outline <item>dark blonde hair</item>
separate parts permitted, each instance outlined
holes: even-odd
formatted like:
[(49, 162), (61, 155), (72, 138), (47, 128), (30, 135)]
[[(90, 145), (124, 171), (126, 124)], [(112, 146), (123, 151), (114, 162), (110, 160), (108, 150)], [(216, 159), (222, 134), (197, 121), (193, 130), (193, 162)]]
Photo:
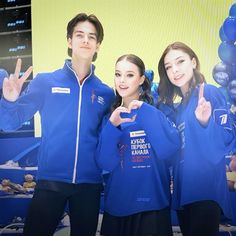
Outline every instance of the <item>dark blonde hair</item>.
[[(139, 100), (144, 101), (150, 104), (153, 104), (153, 100), (151, 94), (151, 83), (149, 79), (145, 76), (145, 65), (141, 58), (133, 54), (125, 54), (117, 59), (116, 64), (121, 61), (124, 60), (126, 60), (133, 64), (137, 66), (140, 73), (140, 76), (144, 76), (145, 78), (143, 83), (140, 87), (141, 93), (139, 97)], [(114, 103), (112, 107), (112, 111), (114, 110), (121, 105), (122, 101), (122, 97), (119, 95), (117, 91), (116, 92), (116, 98)]]
[(185, 44), (181, 42), (175, 42), (171, 44), (167, 46), (167, 47), (164, 51), (159, 61), (158, 66), (158, 71), (160, 80), (158, 88), (158, 93), (159, 95), (158, 100), (158, 104), (163, 103), (170, 105), (173, 105), (174, 101), (177, 96), (183, 97), (180, 88), (172, 84), (169, 79), (167, 75), (165, 67), (164, 62), (165, 57), (169, 51), (174, 50), (179, 50), (189, 55), (190, 59), (195, 59), (196, 61), (196, 67), (194, 70), (194, 75), (190, 83), (189, 90), (189, 94), (191, 94), (191, 92), (197, 85), (202, 83), (206, 81), (205, 80), (204, 76), (200, 72), (200, 63), (198, 58), (196, 54), (190, 47)]

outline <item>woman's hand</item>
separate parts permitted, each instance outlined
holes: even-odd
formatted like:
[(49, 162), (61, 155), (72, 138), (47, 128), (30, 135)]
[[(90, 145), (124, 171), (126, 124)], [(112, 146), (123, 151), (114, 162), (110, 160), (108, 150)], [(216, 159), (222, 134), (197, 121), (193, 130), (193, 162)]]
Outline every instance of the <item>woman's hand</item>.
[(137, 109), (141, 107), (143, 103), (143, 101), (136, 100), (132, 100), (134, 101), (131, 101), (128, 107), (128, 110), (131, 111), (133, 109)]
[(123, 118), (121, 117), (121, 113), (130, 113), (129, 109), (128, 109), (124, 107), (120, 106), (115, 109), (111, 115), (110, 119), (109, 119), (112, 124), (117, 127), (118, 126), (123, 123), (126, 122), (133, 122), (135, 120), (135, 116), (131, 118)]
[(204, 83), (202, 83), (199, 88), (198, 105), (196, 108), (195, 113), (195, 115), (197, 119), (201, 124), (205, 126), (207, 125), (211, 115), (212, 111), (211, 103), (204, 98)]
[(120, 117), (122, 116), (121, 113), (126, 113), (130, 114), (133, 109), (137, 109), (141, 107), (143, 103), (143, 102), (138, 100), (134, 100), (132, 101), (131, 101), (128, 107), (128, 108), (121, 106), (116, 108), (113, 112), (109, 120), (113, 125), (117, 127), (118, 126), (123, 123), (127, 122), (131, 122), (135, 121), (136, 117), (136, 115), (132, 116), (134, 117), (128, 118), (129, 117), (124, 118)]

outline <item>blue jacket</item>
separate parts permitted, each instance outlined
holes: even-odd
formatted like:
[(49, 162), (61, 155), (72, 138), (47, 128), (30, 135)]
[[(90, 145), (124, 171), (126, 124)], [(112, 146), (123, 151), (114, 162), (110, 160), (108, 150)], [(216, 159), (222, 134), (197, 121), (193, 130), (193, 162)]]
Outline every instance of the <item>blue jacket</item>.
[(132, 111), (131, 115), (136, 115), (136, 120), (131, 123), (124, 123), (118, 128), (112, 125), (109, 119), (103, 129), (100, 137), (97, 156), (98, 164), (101, 168), (109, 172), (104, 194), (105, 198), (104, 210), (110, 214), (116, 216), (124, 216), (134, 214), (138, 212), (157, 210), (164, 208), (170, 205), (170, 182), (168, 165), (166, 160), (174, 154), (180, 147), (180, 140), (177, 129), (166, 118), (162, 112), (150, 105), (143, 103), (140, 109)]
[(196, 109), (198, 101), (198, 87), (193, 91), (188, 103), (181, 103), (177, 108), (176, 119), (176, 123), (182, 138), (182, 147), (179, 157), (176, 162), (174, 170), (174, 183), (173, 206), (175, 209), (179, 209), (183, 205), (203, 200), (212, 200), (218, 203), (225, 215), (229, 218), (231, 217), (231, 209), (230, 205), (229, 192), (226, 179), (225, 154), (226, 156), (232, 148), (234, 138), (233, 134), (232, 127), (229, 121), (229, 115), (226, 102), (223, 96), (215, 86), (205, 84), (204, 89), (204, 96), (206, 100), (211, 102), (212, 108), (212, 115), (207, 126), (203, 127), (196, 118), (194, 111)]
[(68, 183), (101, 183), (101, 172), (96, 164), (95, 157), (95, 153), (98, 140), (99, 130), (103, 117), (109, 110), (114, 98), (114, 94), (113, 90), (99, 80), (94, 74), (95, 67), (91, 64), (91, 70), (89, 75), (84, 81), (82, 85), (79, 84), (75, 73), (71, 68), (71, 62), (67, 59), (63, 68), (50, 73), (42, 73), (37, 75), (31, 82), (28, 87), (18, 99), (16, 102), (9, 102), (3, 99), (0, 102), (0, 129), (7, 131), (11, 131), (20, 127), (23, 123), (31, 118), (38, 110), (41, 116), (41, 120), (42, 136), (38, 159), (38, 179), (67, 182)]
[(234, 147), (232, 151), (232, 154), (236, 154), (236, 113), (230, 112), (231, 117), (233, 125), (232, 124), (233, 128), (235, 137)]

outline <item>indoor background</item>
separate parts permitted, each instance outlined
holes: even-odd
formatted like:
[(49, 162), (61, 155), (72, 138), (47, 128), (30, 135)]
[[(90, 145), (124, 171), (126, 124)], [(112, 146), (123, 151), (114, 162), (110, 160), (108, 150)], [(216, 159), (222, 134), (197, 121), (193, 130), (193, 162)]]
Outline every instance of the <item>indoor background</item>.
[[(67, 53), (66, 27), (69, 20), (77, 14), (83, 12), (90, 14), (95, 14), (100, 20), (104, 27), (104, 39), (101, 45), (96, 62), (96, 74), (105, 82), (113, 87), (114, 66), (116, 59), (123, 54), (130, 53), (136, 54), (144, 60), (147, 69), (152, 69), (154, 72), (154, 81), (158, 83), (157, 63), (163, 51), (167, 45), (175, 41), (183, 41), (195, 50), (200, 60), (201, 66), (201, 70), (206, 77), (208, 83), (212, 83), (217, 85), (212, 78), (212, 69), (220, 60), (218, 56), (218, 48), (220, 44), (219, 30), (224, 21), (228, 17), (230, 6), (236, 1), (230, 0), (151, 0), (146, 1), (140, 0), (65, 0), (31, 0), (32, 14), (32, 44), (33, 56), (34, 76), (39, 72), (46, 72), (54, 70), (63, 66)], [(36, 136), (40, 136), (40, 128), (36, 117)]]

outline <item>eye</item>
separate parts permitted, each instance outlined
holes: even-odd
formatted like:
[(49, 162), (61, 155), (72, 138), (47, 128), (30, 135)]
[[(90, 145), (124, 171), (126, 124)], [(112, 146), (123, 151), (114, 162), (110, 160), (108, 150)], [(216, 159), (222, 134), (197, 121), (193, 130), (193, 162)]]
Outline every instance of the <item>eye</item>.
[(97, 37), (94, 35), (89, 35), (89, 39), (92, 40), (97, 40)]
[(166, 66), (165, 69), (166, 71), (170, 69), (172, 67), (170, 66)]
[(80, 39), (84, 37), (84, 35), (80, 33), (78, 33), (77, 32), (76, 37), (80, 38)]
[(122, 75), (120, 73), (116, 72), (115, 75), (115, 77), (120, 77)]
[(182, 59), (178, 61), (177, 64), (181, 64), (186, 60)]
[(128, 74), (127, 75), (128, 78), (131, 78), (135, 75), (130, 73)]

